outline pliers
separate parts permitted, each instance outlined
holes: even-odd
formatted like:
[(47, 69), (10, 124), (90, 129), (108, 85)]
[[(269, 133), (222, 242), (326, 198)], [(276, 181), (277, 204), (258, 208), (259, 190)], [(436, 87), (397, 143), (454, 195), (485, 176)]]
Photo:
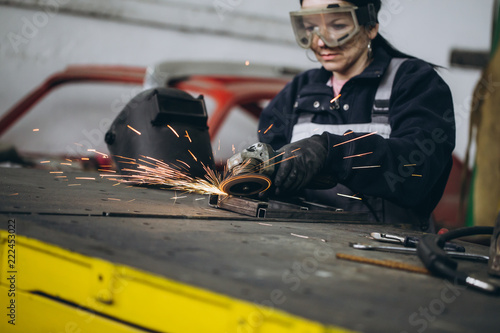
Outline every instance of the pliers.
[[(372, 232), (368, 238), (382, 242), (394, 243), (402, 245), (405, 247), (416, 248), (419, 241), (419, 237), (409, 236), (399, 236), (391, 234)], [(445, 251), (461, 252), (465, 252), (465, 248), (462, 246), (455, 243), (446, 242), (444, 248)]]

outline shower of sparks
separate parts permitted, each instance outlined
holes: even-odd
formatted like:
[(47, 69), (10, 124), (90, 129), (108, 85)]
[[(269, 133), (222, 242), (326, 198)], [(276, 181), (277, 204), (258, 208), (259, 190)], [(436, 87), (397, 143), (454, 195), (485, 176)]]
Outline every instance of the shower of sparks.
[(378, 165), (374, 165), (372, 166), (366, 166), (352, 167), (352, 169), (366, 169), (375, 168), (379, 168), (382, 166)]
[(373, 133), (369, 133), (359, 137), (349, 140), (345, 141), (346, 142), (339, 143), (333, 146), (334, 147), (336, 147), (353, 141), (357, 140), (373, 135), (377, 133), (378, 132), (371, 132)]
[(338, 95), (331, 100), (330, 103), (334, 103), (337, 99), (341, 97), (341, 94)]
[[(153, 185), (162, 185), (170, 188), (173, 190), (179, 190), (188, 193), (208, 194), (225, 195), (225, 193), (219, 189), (223, 176), (202, 164), (205, 174), (204, 178), (194, 177), (190, 176), (185, 170), (184, 165), (190, 166), (183, 161), (183, 165), (173, 164), (169, 164), (151, 157), (143, 156), (138, 160), (127, 158), (127, 163), (132, 167), (121, 169), (126, 174), (119, 176), (118, 183)], [(101, 173), (101, 177), (110, 176)]]
[(179, 134), (176, 132), (174, 128), (169, 125), (166, 126), (179, 138)]
[(139, 135), (141, 135), (141, 132), (132, 127), (133, 126), (127, 125), (128, 128), (134, 132)]
[(274, 124), (271, 124), (264, 132), (263, 134), (267, 134), (268, 131), (272, 128)]
[(186, 135), (184, 136), (187, 137), (190, 143), (192, 143), (192, 141), (187, 130), (185, 130)]
[(344, 197), (358, 200), (362, 200), (363, 199), (355, 196), (354, 196), (338, 193), (336, 194), (339, 196), (340, 196)]
[(352, 158), (365, 156), (374, 153), (372, 152), (366, 152), (368, 153), (364, 153), (355, 155), (347, 156), (343, 157), (343, 159), (347, 159)]

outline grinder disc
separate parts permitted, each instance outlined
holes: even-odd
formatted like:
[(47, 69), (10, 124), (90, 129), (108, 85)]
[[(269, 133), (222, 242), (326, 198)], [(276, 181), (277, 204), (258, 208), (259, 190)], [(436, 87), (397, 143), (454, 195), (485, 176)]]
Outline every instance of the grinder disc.
[(271, 186), (271, 182), (270, 178), (260, 174), (244, 174), (231, 177), (221, 182), (219, 188), (224, 192), (231, 195), (242, 196), (248, 196), (262, 192), (266, 190)]

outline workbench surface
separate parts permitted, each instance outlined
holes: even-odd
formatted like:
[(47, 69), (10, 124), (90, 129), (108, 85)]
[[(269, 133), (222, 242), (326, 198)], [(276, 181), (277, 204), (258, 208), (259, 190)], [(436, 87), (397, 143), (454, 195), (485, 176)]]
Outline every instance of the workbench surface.
[[(348, 246), (349, 241), (382, 245), (364, 237), (372, 231), (419, 235), (419, 232), (383, 225), (324, 223), (320, 221), (292, 222), (252, 218), (208, 206), (208, 197), (165, 190), (126, 186), (100, 177), (95, 173), (65, 172), (67, 181), (58, 180), (46, 170), (26, 169), (0, 169), (0, 229), (7, 229), (7, 219), (16, 219), (16, 233), (85, 255), (125, 265), (234, 298), (275, 307), (289, 313), (321, 323), (366, 332), (498, 332), (500, 325), (500, 298), (489, 296), (432, 276), (337, 259), (335, 254), (343, 253), (377, 259), (391, 260), (422, 266), (416, 255), (354, 250)], [(460, 268), (487, 279), (486, 264), (460, 261)], [(469, 252), (488, 255), (488, 247), (463, 242)]]

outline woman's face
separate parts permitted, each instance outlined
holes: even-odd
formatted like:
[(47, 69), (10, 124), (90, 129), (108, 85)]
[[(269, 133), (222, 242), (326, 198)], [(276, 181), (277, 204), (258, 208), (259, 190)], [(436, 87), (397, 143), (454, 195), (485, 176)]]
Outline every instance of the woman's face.
[[(365, 67), (368, 61), (367, 52), (367, 48), (369, 41), (375, 37), (378, 31), (378, 25), (369, 31), (363, 27), (353, 38), (343, 45), (330, 48), (314, 33), (311, 48), (319, 62), (328, 70), (337, 73), (341, 76), (351, 77), (360, 73)], [(301, 8), (312, 8), (316, 7), (325, 8), (330, 4), (336, 3), (342, 5), (353, 5), (348, 2), (337, 0), (304, 0)], [(339, 37), (341, 37), (343, 27), (349, 24), (350, 15), (339, 13), (331, 22), (327, 22), (329, 27), (333, 30), (339, 31)], [(309, 22), (305, 21), (304, 25), (315, 25), (315, 22)]]

